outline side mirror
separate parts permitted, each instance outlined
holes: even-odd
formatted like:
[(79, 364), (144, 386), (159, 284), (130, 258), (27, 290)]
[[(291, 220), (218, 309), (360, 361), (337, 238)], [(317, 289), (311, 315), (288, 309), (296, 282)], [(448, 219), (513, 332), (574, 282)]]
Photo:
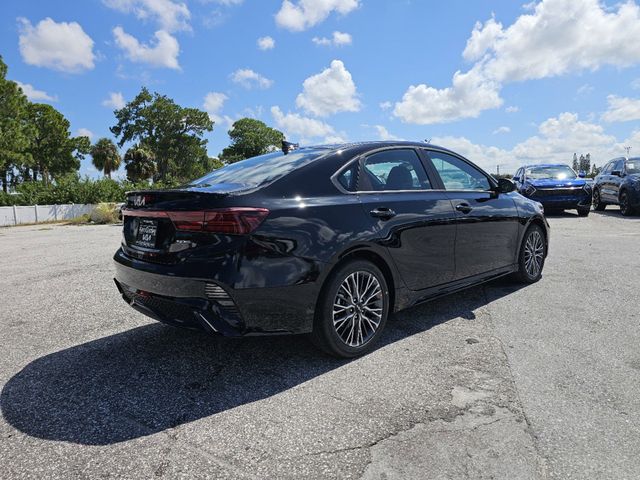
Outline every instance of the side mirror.
[(586, 176), (586, 175), (585, 171), (582, 170), (578, 172), (578, 177), (581, 178), (585, 178)]
[(508, 179), (504, 178), (500, 178), (499, 180), (498, 178), (498, 183), (497, 192), (500, 193), (508, 193), (512, 192), (516, 190), (516, 186), (514, 182)]
[(513, 182), (520, 182), (520, 177), (516, 176), (515, 175), (512, 179)]
[(621, 175), (621, 171), (619, 170), (613, 170), (611, 173), (611, 175), (620, 177)]

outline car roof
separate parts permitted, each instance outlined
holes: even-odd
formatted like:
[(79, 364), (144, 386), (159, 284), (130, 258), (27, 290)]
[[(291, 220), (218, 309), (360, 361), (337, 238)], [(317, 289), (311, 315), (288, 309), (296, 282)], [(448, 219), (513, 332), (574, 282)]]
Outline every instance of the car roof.
[(428, 148), (440, 150), (459, 156), (461, 155), (447, 148), (425, 142), (392, 140), (394, 141), (369, 141), (353, 142), (319, 145), (312, 145), (299, 147), (295, 150), (326, 150), (328, 154), (331, 150), (335, 152), (348, 150), (349, 153), (356, 154), (379, 148), (402, 146), (410, 147)]

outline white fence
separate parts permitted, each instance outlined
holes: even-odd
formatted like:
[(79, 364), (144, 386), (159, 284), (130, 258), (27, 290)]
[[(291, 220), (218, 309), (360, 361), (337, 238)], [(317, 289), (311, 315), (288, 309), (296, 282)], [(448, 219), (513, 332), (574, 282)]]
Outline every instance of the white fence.
[(88, 204), (64, 204), (62, 205), (45, 205), (0, 207), (0, 227), (31, 223), (36, 223), (61, 220), (67, 220), (75, 218), (85, 214), (90, 214), (96, 205)]

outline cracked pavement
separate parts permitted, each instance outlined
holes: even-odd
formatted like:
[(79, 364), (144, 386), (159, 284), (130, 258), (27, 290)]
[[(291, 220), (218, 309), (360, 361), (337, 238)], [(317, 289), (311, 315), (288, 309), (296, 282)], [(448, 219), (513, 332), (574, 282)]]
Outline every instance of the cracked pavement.
[(389, 322), (380, 349), (353, 361), (334, 360), (317, 352), (303, 337), (221, 339), (159, 325), (134, 311), (120, 299), (112, 281), (111, 257), (121, 239), (119, 226), (41, 226), (0, 229), (2, 313), (0, 317), (0, 346), (4, 356), (0, 368), (0, 478), (286, 478), (443, 479), (638, 478), (640, 454), (640, 368), (637, 297), (640, 260), (640, 218), (622, 218), (612, 209), (585, 219), (568, 214), (551, 218), (552, 245), (542, 281), (524, 288), (502, 280), (401, 312)]

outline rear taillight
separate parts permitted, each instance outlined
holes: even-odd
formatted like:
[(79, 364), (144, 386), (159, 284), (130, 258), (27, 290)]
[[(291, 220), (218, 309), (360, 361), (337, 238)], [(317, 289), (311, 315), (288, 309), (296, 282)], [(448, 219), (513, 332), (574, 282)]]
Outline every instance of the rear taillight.
[(261, 208), (241, 207), (234, 207), (230, 208), (202, 211), (185, 211), (187, 212), (174, 211), (166, 212), (177, 230), (184, 231), (231, 234), (247, 234), (252, 232), (259, 226), (269, 213), (268, 209)]

